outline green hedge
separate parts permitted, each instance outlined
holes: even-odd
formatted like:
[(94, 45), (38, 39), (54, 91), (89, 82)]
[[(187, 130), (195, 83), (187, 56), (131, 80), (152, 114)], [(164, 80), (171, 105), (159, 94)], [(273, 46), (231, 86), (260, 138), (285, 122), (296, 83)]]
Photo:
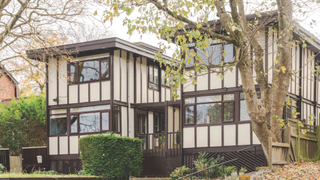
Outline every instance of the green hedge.
[(79, 139), (79, 146), (81, 154), (80, 156), (83, 163), (83, 167), (86, 174), (106, 177), (112, 180), (119, 180), (128, 179), (129, 175), (134, 176), (139, 176), (142, 170), (142, 140), (137, 138), (131, 138), (119, 136), (112, 133), (107, 133), (103, 134), (86, 136)]

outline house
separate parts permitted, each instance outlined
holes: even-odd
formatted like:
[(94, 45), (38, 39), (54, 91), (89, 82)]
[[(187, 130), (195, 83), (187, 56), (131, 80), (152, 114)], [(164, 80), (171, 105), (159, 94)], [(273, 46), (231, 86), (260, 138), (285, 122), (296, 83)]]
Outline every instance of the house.
[(11, 73), (7, 71), (4, 67), (0, 65), (0, 103), (8, 103), (10, 102), (12, 98), (17, 98), (19, 95), (19, 84), (17, 80), (13, 77)]
[[(117, 38), (109, 38), (99, 40), (59, 46), (52, 49), (28, 51), (28, 58), (47, 62), (47, 137), (50, 168), (64, 173), (75, 172), (81, 168), (79, 157), (78, 139), (87, 135), (112, 131), (122, 136), (138, 137), (144, 140), (143, 145), (144, 151), (143, 176), (168, 176), (176, 167), (184, 165), (191, 166), (198, 152), (207, 151), (211, 157), (221, 155), (228, 159), (236, 157), (237, 150), (260, 144), (256, 136), (252, 131), (250, 119), (246, 111), (246, 105), (243, 98), (241, 82), (238, 70), (225, 73), (223, 80), (210, 72), (197, 77), (198, 84), (194, 86), (189, 83), (183, 84), (178, 92), (181, 97), (177, 100), (172, 100), (170, 87), (166, 86), (165, 80), (162, 78), (165, 67), (160, 67), (158, 62), (154, 61), (155, 52), (160, 50), (144, 43), (133, 43)], [(301, 114), (301, 118), (307, 120), (309, 114), (314, 114), (318, 117), (314, 124), (318, 125), (320, 109), (320, 78), (313, 81), (309, 78), (296, 78), (290, 85), (288, 95), (297, 102), (285, 108), (285, 117), (290, 118), (292, 109), (296, 108)], [(304, 77), (311, 76), (310, 68), (314, 69), (319, 60), (318, 55), (315, 61), (308, 61), (309, 66), (303, 66), (312, 55), (320, 50), (320, 41), (308, 41), (308, 48), (298, 45), (292, 49), (292, 68), (297, 71), (302, 68), (300, 75)], [(272, 68), (275, 58), (273, 54), (277, 51), (277, 47), (273, 40), (278, 35), (275, 26), (269, 26), (261, 28), (259, 41), (266, 52), (264, 59), (266, 69)], [(210, 48), (216, 49), (213, 55), (218, 62), (232, 60), (234, 53), (232, 45), (221, 43), (215, 40)], [(257, 146), (257, 164), (266, 166), (266, 162), (261, 146)], [(244, 166), (251, 168), (254, 160), (252, 152), (247, 152)], [(308, 32), (300, 27), (300, 33), (312, 37)], [(228, 51), (225, 57), (220, 57), (222, 49)], [(272, 72), (267, 77), (271, 83)], [(73, 55), (72, 61), (67, 55)], [(165, 60), (170, 58), (164, 55)], [(258, 93), (260, 87), (256, 86)], [(296, 33), (295, 38), (300, 36)]]

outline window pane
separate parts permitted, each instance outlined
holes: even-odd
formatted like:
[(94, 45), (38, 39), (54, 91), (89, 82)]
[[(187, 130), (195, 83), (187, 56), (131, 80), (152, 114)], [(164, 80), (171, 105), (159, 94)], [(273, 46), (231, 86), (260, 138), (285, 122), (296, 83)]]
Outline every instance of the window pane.
[(210, 46), (204, 49), (205, 50), (201, 49), (201, 51), (198, 51), (198, 53), (201, 57), (201, 61), (202, 59), (206, 65), (220, 65), (221, 61), (222, 50), (222, 46), (223, 45), (219, 44), (217, 45)]
[[(186, 53), (186, 67), (192, 67), (194, 63), (194, 57), (190, 56), (189, 53)], [(194, 49), (189, 49), (190, 52), (194, 52)], [(189, 63), (187, 62), (190, 61)]]
[(158, 67), (156, 66), (154, 66), (154, 83), (158, 84), (159, 81), (158, 76)]
[(138, 116), (138, 134), (147, 134), (147, 119), (146, 117), (148, 116), (144, 115), (140, 115), (142, 116)]
[(247, 112), (247, 108), (245, 100), (241, 100), (243, 101), (240, 101), (240, 121), (243, 121), (250, 120), (250, 118)]
[(195, 97), (190, 97), (192, 98), (185, 98), (185, 104), (195, 103)]
[(152, 82), (153, 82), (153, 65), (150, 65), (149, 68), (149, 81)]
[(165, 71), (163, 70), (161, 70), (161, 84), (164, 85), (166, 84), (165, 79)]
[(94, 61), (89, 61), (81, 62), (79, 63), (80, 75), (80, 82), (95, 80), (99, 79), (99, 60), (92, 60)]
[(221, 101), (221, 95), (217, 95), (213, 96), (205, 96), (197, 97), (197, 103), (209, 102), (220, 101)]
[(149, 83), (149, 88), (158, 89), (158, 85), (157, 85), (153, 83)]
[(155, 113), (154, 116), (154, 132), (160, 132), (160, 114), (159, 113)]
[(113, 131), (116, 132), (120, 133), (121, 132), (120, 129), (120, 119), (121, 121), (120, 116), (120, 111), (114, 111), (114, 118), (113, 127)]
[(185, 124), (193, 124), (194, 122), (194, 106), (189, 106), (185, 107)]
[(233, 62), (233, 46), (232, 44), (228, 44), (224, 46), (224, 50), (226, 53), (226, 55), (224, 57), (224, 62), (228, 62), (226, 63), (231, 62)]
[(92, 111), (105, 110), (110, 109), (110, 105), (102, 105), (98, 106), (90, 106), (78, 108), (70, 108), (70, 112), (81, 112)]
[(67, 133), (67, 117), (65, 116), (51, 116), (50, 121), (50, 135), (66, 135)]
[(101, 60), (101, 78), (105, 78), (109, 77), (109, 59), (103, 59), (105, 60)]
[(161, 132), (165, 132), (165, 115), (161, 113), (160, 116), (161, 130)]
[(100, 130), (100, 113), (87, 113), (85, 114), (80, 114), (79, 116), (80, 122), (79, 120), (80, 128), (80, 133), (97, 132), (101, 131)]
[(221, 103), (212, 103), (208, 104), (205, 104), (197, 105), (197, 114), (196, 116), (197, 120), (197, 124), (217, 123), (221, 122)]
[(77, 77), (78, 69), (77, 68), (77, 64), (75, 63), (71, 63), (70, 66), (70, 81), (72, 82), (76, 82), (78, 78)]
[(71, 126), (71, 133), (77, 133), (78, 131), (78, 117), (76, 115), (72, 115), (70, 118), (71, 124), (70, 122)]
[(224, 121), (233, 121), (233, 103), (224, 103)]
[(66, 114), (67, 112), (67, 110), (65, 109), (53, 109), (55, 110), (50, 110), (50, 114)]
[(110, 130), (109, 127), (109, 113), (102, 113), (102, 130)]
[(229, 100), (234, 100), (234, 94), (225, 94), (227, 95), (223, 95), (223, 99), (224, 101)]

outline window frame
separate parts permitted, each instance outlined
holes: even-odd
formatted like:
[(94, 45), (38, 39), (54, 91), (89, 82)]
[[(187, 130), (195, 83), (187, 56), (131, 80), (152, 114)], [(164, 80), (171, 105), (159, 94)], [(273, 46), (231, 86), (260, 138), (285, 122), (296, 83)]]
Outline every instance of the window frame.
[[(112, 110), (106, 110), (90, 111), (78, 112), (70, 113), (68, 116), (67, 121), (68, 119), (68, 124), (70, 124), (68, 129), (70, 133), (69, 133), (70, 135), (83, 134), (95, 134), (103, 132), (108, 132), (112, 131), (112, 129), (111, 124), (112, 126), (111, 119), (111, 115), (110, 111)], [(87, 114), (89, 113), (99, 113), (100, 115), (100, 131), (94, 132), (80, 132), (80, 114)], [(102, 130), (102, 113), (106, 113), (107, 111), (109, 118), (109, 130)], [(71, 132), (71, 116), (77, 116), (77, 132)]]
[[(217, 94), (212, 94), (200, 95), (192, 96), (188, 97), (188, 96), (183, 99), (183, 125), (186, 126), (193, 125), (197, 126), (206, 125), (214, 125), (226, 123), (234, 123), (235, 121), (235, 109), (236, 93), (231, 93), (225, 92), (227, 93)], [(197, 118), (196, 120), (197, 114), (197, 105), (206, 104), (211, 104), (213, 103), (221, 103), (221, 122), (217, 123), (207, 123), (197, 124)], [(233, 103), (233, 112), (232, 116), (233, 120), (231, 121), (225, 121), (224, 118), (224, 104), (227, 103)], [(185, 108), (188, 106), (193, 106), (194, 108), (194, 112), (193, 123), (186, 123), (186, 117)], [(205, 96), (221, 96), (221, 100), (219, 101), (214, 101), (197, 103), (197, 97), (203, 97)], [(228, 94), (233, 94), (234, 96), (233, 100), (224, 100), (223, 96)], [(188, 98), (195, 98), (194, 103), (185, 103), (185, 99)]]
[[(87, 60), (79, 61), (68, 62), (67, 69), (68, 79), (67, 77), (69, 85), (70, 84), (79, 84), (91, 82), (96, 82), (104, 80), (110, 80), (110, 70), (111, 66), (110, 57), (102, 57), (100, 58), (96, 58)], [(80, 77), (79, 64), (84, 62), (95, 61), (96, 61), (99, 60), (99, 78), (94, 80), (84, 81), (80, 82)], [(107, 59), (108, 61), (108, 66), (109, 68), (108, 77), (101, 77), (101, 61)], [(77, 74), (77, 80), (75, 81), (71, 81), (71, 71), (70, 67), (72, 64), (76, 64), (76, 68), (78, 69)]]
[[(69, 135), (68, 120), (68, 115), (67, 113), (63, 113), (51, 114), (50, 112), (49, 117), (49, 123), (48, 121), (49, 127), (49, 133), (48, 131), (49, 137), (67, 136)], [(51, 126), (50, 122), (51, 120), (51, 116), (61, 116), (59, 115), (66, 116), (67, 126), (67, 130), (66, 134), (52, 135), (51, 134)]]
[[(159, 91), (159, 90), (162, 85), (162, 81), (161, 70), (160, 65), (154, 62), (148, 62), (147, 66), (148, 72), (147, 70), (148, 74), (147, 73), (148, 77), (148, 89), (153, 90)], [(158, 83), (155, 83), (154, 80), (154, 67), (156, 66), (158, 70)], [(150, 66), (153, 66), (153, 79), (151, 82), (150, 77)], [(159, 88), (155, 89), (157, 88), (151, 88), (149, 85), (150, 83), (155, 85)]]
[[(115, 120), (115, 119), (114, 115), (115, 117), (116, 113), (119, 113), (120, 123), (120, 131), (118, 131), (114, 130), (115, 128), (115, 124), (116, 123), (112, 122), (112, 128), (111, 128), (112, 130), (109, 130), (116, 134), (121, 134), (122, 121), (120, 120), (122, 119), (121, 106), (117, 105), (115, 105), (113, 109), (113, 118), (112, 118), (110, 122)], [(118, 107), (118, 109), (115, 108)]]
[[(225, 51), (225, 46), (227, 45), (234, 45), (233, 44), (228, 43), (230, 44), (223, 42), (219, 42), (221, 43), (211, 43), (209, 47), (212, 46), (213, 46), (221, 44), (222, 46), (221, 57), (221, 61), (219, 62), (224, 62), (224, 64), (230, 64), (234, 63), (234, 59), (232, 62), (225, 62), (223, 55), (224, 49)], [(220, 65), (209, 64), (211, 65), (206, 65), (208, 69), (209, 68), (220, 67)], [(194, 68), (193, 64), (192, 66), (186, 66), (186, 64), (184, 64), (186, 70), (190, 70), (194, 69)], [(195, 53), (196, 52), (197, 54), (197, 48), (194, 47), (196, 46), (191, 46), (190, 45), (189, 50), (193, 49)], [(235, 48), (234, 46), (233, 47), (233, 59), (235, 56), (235, 52), (236, 54)], [(184, 54), (183, 57), (184, 59), (186, 56), (186, 54)]]

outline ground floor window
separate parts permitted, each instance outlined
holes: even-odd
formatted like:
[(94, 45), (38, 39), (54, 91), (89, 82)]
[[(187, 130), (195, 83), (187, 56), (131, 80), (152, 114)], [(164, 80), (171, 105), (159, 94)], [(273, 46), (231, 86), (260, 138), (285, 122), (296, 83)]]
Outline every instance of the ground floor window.
[(208, 124), (226, 122), (230, 121), (234, 121), (234, 94), (226, 94), (222, 95), (218, 95), (202, 96), (195, 97), (185, 98), (185, 108), (184, 106), (185, 112), (185, 124)]

